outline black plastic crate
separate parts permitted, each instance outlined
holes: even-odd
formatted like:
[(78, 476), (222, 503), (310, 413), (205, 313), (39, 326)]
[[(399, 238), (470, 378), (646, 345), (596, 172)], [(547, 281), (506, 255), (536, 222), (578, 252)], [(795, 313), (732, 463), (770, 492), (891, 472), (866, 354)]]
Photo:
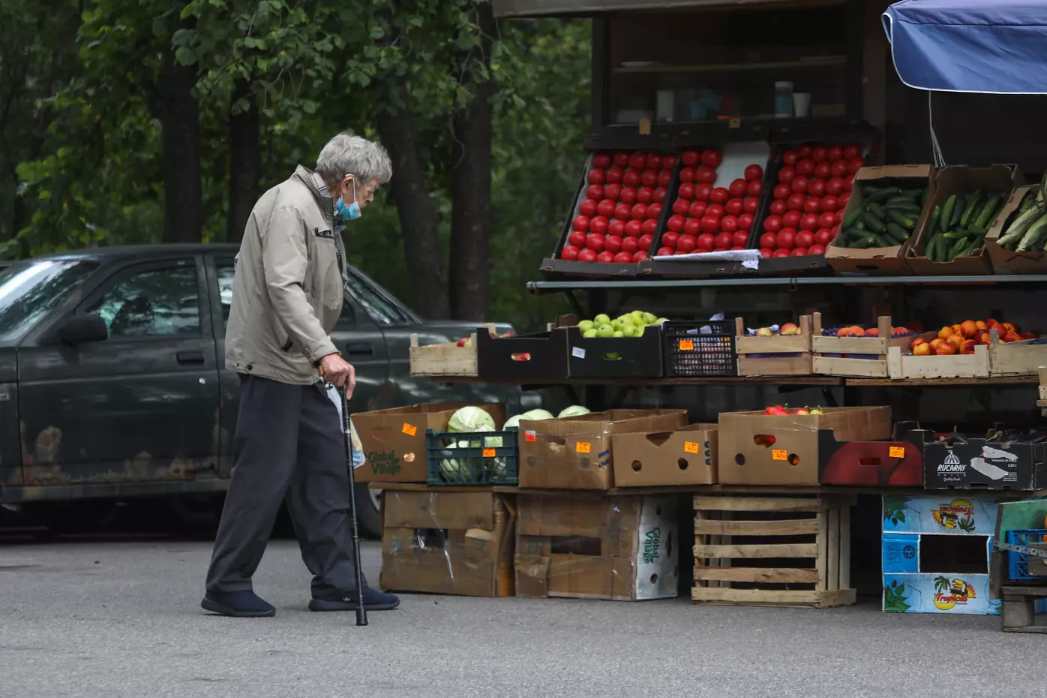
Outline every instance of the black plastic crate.
[(665, 377), (714, 377), (737, 376), (737, 359), (735, 351), (734, 321), (723, 320), (719, 321), (675, 321), (662, 323), (662, 339), (664, 358)]
[(577, 327), (566, 327), (568, 342), (568, 355), (569, 377), (574, 378), (656, 378), (662, 376), (662, 334), (658, 326), (647, 326), (642, 337), (600, 338), (584, 338)]
[(508, 337), (492, 337), (485, 328), (478, 328), (477, 335), (478, 374), (481, 379), (521, 383), (555, 379), (560, 380), (568, 378), (567, 343), (566, 329), (558, 328), (548, 332)]
[(511, 428), (503, 431), (477, 432), (449, 432), (426, 430), (427, 464), (428, 484), (436, 486), (488, 485), (516, 485), (518, 481), (518, 429)]

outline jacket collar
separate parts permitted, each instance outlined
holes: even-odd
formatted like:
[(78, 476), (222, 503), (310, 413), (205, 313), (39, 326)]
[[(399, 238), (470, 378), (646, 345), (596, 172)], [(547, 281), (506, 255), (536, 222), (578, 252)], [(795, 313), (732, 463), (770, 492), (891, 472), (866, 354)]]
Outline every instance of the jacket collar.
[(299, 164), (291, 178), (299, 182), (309, 189), (326, 219), (333, 221), (334, 217), (334, 206), (333, 201), (322, 179), (311, 170)]

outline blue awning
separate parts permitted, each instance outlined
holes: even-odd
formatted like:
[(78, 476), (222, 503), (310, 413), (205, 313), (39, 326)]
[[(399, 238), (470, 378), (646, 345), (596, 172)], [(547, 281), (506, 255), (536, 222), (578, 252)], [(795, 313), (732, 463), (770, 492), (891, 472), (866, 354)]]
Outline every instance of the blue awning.
[(902, 0), (891, 5), (882, 16), (897, 72), (905, 85), (923, 90), (1007, 94), (1047, 94), (1047, 0)]

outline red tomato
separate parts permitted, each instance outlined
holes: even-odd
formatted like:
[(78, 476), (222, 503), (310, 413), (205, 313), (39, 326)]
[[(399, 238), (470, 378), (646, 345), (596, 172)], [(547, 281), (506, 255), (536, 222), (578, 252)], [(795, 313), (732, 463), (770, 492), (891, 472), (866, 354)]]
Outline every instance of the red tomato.
[(638, 193), (636, 189), (630, 186), (622, 187), (619, 197), (619, 202), (632, 206), (637, 200)]
[(658, 220), (649, 218), (642, 222), (641, 234), (649, 234), (653, 236), (658, 230)]
[(715, 245), (715, 235), (708, 233), (704, 233), (697, 238), (697, 247), (703, 251), (710, 251), (714, 249)]
[(731, 197), (736, 198), (741, 198), (747, 195), (748, 188), (748, 184), (746, 180), (742, 179), (735, 179), (728, 188), (728, 191)]
[(815, 230), (818, 226), (818, 215), (814, 213), (809, 213), (803, 215), (796, 229), (805, 230)]
[(773, 254), (772, 250), (767, 248), (760, 248), (759, 251), (762, 257), (766, 259), (767, 258), (771, 258)]
[(733, 233), (732, 239), (735, 246), (744, 249), (748, 242), (749, 233), (742, 231), (737, 231)]
[(738, 220), (736, 216), (728, 215), (721, 219), (721, 230), (733, 234), (738, 232)]
[(685, 183), (680, 185), (678, 192), (679, 198), (689, 201), (693, 201), (695, 197), (695, 185), (691, 183)]
[(586, 242), (586, 246), (591, 250), (598, 252), (603, 250), (605, 242), (605, 236), (597, 234), (592, 234), (587, 237)]
[(625, 222), (617, 219), (614, 219), (610, 221), (608, 228), (608, 234), (622, 236), (625, 234)]
[(632, 260), (634, 263), (638, 263), (647, 259), (648, 255), (646, 251), (641, 250), (636, 252), (636, 253), (632, 255)]
[(804, 204), (807, 200), (804, 194), (797, 193), (790, 196), (787, 201), (787, 207), (789, 210), (802, 211), (804, 207)]
[(686, 200), (681, 198), (676, 200), (673, 205), (672, 208), (673, 213), (679, 215), (687, 215), (688, 211), (690, 207), (690, 203)]
[(745, 211), (745, 202), (740, 198), (733, 198), (726, 203), (724, 207), (727, 214), (735, 216), (739, 215)]
[(700, 183), (695, 186), (695, 200), (708, 202), (711, 196), (712, 190), (713, 189), (711, 185), (707, 183)]
[(843, 149), (840, 145), (835, 145), (828, 148), (827, 155), (827, 159), (832, 162), (840, 160), (843, 156)]
[(843, 150), (843, 158), (849, 160), (853, 158), (858, 157), (861, 155), (862, 150), (860, 146), (852, 143), (846, 146)]
[(605, 238), (604, 246), (604, 250), (611, 252), (612, 254), (616, 254), (622, 250), (622, 238), (615, 236), (610, 236)]
[(574, 261), (578, 259), (579, 251), (580, 251), (578, 247), (571, 245), (567, 245), (562, 249), (560, 258), (569, 261)]
[(588, 182), (593, 185), (602, 185), (607, 179), (604, 170), (598, 169), (592, 169), (588, 175)]
[(751, 214), (755, 214), (759, 207), (759, 197), (749, 197), (744, 200), (743, 208), (745, 212)]
[(851, 158), (848, 162), (848, 166), (847, 170), (849, 174), (856, 174), (860, 170), (863, 165), (863, 159), (860, 157)]
[(622, 187), (617, 183), (612, 183), (604, 186), (604, 194), (605, 198), (610, 200), (616, 203), (619, 199)]
[(812, 151), (812, 146), (807, 144), (803, 144), (797, 149), (797, 153), (800, 159), (810, 158)]
[(808, 187), (808, 195), (815, 196), (821, 197), (825, 195), (827, 185), (825, 180), (820, 178), (815, 178), (810, 180)]
[(708, 205), (704, 202), (700, 201), (696, 201), (691, 204), (688, 214), (690, 217), (699, 219), (705, 216)]
[(716, 204), (724, 204), (731, 196), (728, 190), (725, 188), (720, 187), (713, 190), (710, 196), (710, 201)]
[(590, 218), (585, 215), (580, 215), (573, 218), (572, 225), (573, 230), (578, 231), (585, 232), (589, 230)]
[(591, 217), (595, 216), (597, 212), (597, 202), (590, 199), (587, 199), (579, 205), (579, 213), (584, 216)]
[(661, 214), (662, 208), (662, 204), (658, 203), (652, 203), (647, 206), (647, 218), (657, 221)]
[(606, 234), (609, 227), (609, 221), (606, 217), (600, 216), (590, 219), (590, 232), (598, 234)]
[(668, 187), (671, 182), (671, 171), (663, 170), (657, 175), (656, 180), (657, 185), (660, 186)]
[(671, 171), (675, 166), (678, 160), (675, 155), (666, 155), (662, 156), (662, 160), (661, 167), (666, 170)]
[(782, 156), (782, 161), (785, 165), (790, 167), (795, 166), (799, 159), (797, 152), (792, 150), (784, 152)]
[(748, 165), (744, 172), (744, 179), (749, 182), (760, 180), (762, 180), (763, 174), (763, 170), (761, 166), (756, 164)]
[(838, 231), (840, 226), (839, 225), (835, 225), (831, 230), (831, 240), (835, 240), (838, 234)]
[(700, 228), (703, 233), (716, 233), (720, 228), (720, 219), (714, 217), (706, 216), (700, 221)]
[(649, 250), (653, 242), (653, 236), (649, 235), (642, 235), (638, 240), (638, 246), (640, 250), (647, 251)]
[(783, 228), (799, 228), (803, 214), (799, 211), (790, 211), (782, 216)]
[(827, 195), (838, 196), (843, 192), (843, 180), (838, 176), (834, 176), (825, 183), (825, 192)]
[(838, 204), (839, 208), (838, 210), (843, 211), (846, 207), (849, 201), (850, 197), (850, 192), (844, 192), (837, 197)]
[(670, 248), (666, 247), (662, 247), (657, 251), (656, 255), (657, 257), (666, 256), (673, 256), (674, 250)]
[(600, 263), (614, 263), (614, 255), (607, 251), (602, 251), (597, 256), (596, 261)]
[(842, 177), (847, 174), (847, 166), (848, 162), (844, 160), (840, 160), (833, 162), (830, 168), (830, 173), (832, 177)]
[(827, 161), (818, 162), (813, 173), (816, 177), (825, 179), (830, 177), (832, 165)]
[(610, 155), (606, 153), (600, 152), (593, 155), (593, 167), (605, 169), (611, 165), (613, 161)]
[(663, 203), (667, 195), (667, 189), (664, 187), (659, 187), (654, 190), (652, 197), (653, 201), (657, 203)]
[(817, 228), (831, 228), (837, 223), (837, 214), (835, 213), (825, 212), (820, 215)]
[(645, 166), (650, 170), (659, 170), (662, 166), (662, 159), (659, 155), (651, 153), (646, 158)]
[(579, 231), (573, 231), (569, 234), (568, 241), (569, 245), (571, 245), (580, 248), (585, 246), (586, 242), (586, 233)]
[(640, 176), (640, 182), (645, 187), (653, 187), (657, 185), (658, 179), (658, 172), (654, 170), (644, 170)]
[(623, 168), (628, 166), (630, 157), (630, 153), (626, 152), (619, 151), (614, 154), (613, 159), (615, 165)]
[(807, 193), (809, 186), (809, 179), (805, 176), (799, 175), (794, 178), (790, 186), (794, 193)]
[(628, 166), (635, 169), (642, 169), (645, 167), (647, 155), (644, 153), (637, 151), (630, 156)]
[(649, 187), (643, 187), (637, 190), (636, 199), (638, 203), (650, 204), (653, 198), (653, 189)]
[(854, 174), (848, 174), (844, 179), (844, 192), (851, 192), (853, 187), (854, 178)]
[(685, 235), (680, 238), (675, 249), (680, 252), (687, 253), (693, 252), (698, 246), (698, 240), (692, 235)]
[(770, 232), (766, 232), (759, 237), (759, 246), (762, 248), (768, 248), (773, 249), (777, 248), (777, 234)]
[(676, 249), (678, 240), (680, 239), (681, 235), (671, 231), (667, 231), (662, 235), (661, 244), (666, 247), (673, 249)]
[(809, 176), (813, 174), (815, 167), (814, 161), (810, 159), (801, 159), (796, 166), (796, 173), (800, 175)]
[(725, 232), (716, 235), (715, 242), (716, 249), (727, 249), (733, 245), (733, 238), (732, 234)]
[(594, 184), (587, 188), (586, 195), (588, 199), (599, 201), (603, 199), (605, 195), (603, 186)]
[(742, 245), (735, 245), (730, 248), (731, 251), (744, 250), (746, 249), (746, 247)]
[(719, 219), (723, 218), (724, 215), (726, 215), (726, 211), (724, 207), (719, 204), (712, 204), (708, 206), (704, 217), (713, 217)]
[(709, 149), (702, 152), (701, 159), (703, 166), (715, 169), (719, 167), (722, 161), (722, 155), (717, 149)]
[(683, 215), (676, 214), (670, 217), (667, 222), (666, 227), (670, 230), (678, 233), (682, 231), (686, 221)]
[(684, 233), (690, 235), (697, 237), (700, 233), (700, 219), (694, 218), (688, 218), (684, 226)]
[(825, 246), (817, 244), (813, 244), (808, 249), (808, 255), (825, 255)]
[(631, 219), (631, 206), (626, 203), (621, 203), (616, 206), (614, 210), (614, 217), (620, 220), (627, 221)]
[(806, 213), (816, 214), (820, 212), (821, 208), (820, 209), (821, 200), (817, 197), (811, 197), (804, 202), (803, 207), (803, 211)]
[(694, 150), (687, 150), (682, 153), (680, 160), (684, 166), (692, 167), (700, 163), (701, 155), (700, 151)]
[(738, 229), (748, 232), (751, 230), (754, 220), (753, 214), (745, 213), (738, 217)]
[(785, 214), (788, 210), (786, 200), (776, 199), (771, 203), (769, 211), (770, 214), (780, 216)]
[(795, 231), (791, 229), (786, 229), (778, 233), (777, 240), (779, 249), (791, 250), (794, 246), (795, 242)]
[(774, 199), (781, 200), (788, 199), (792, 192), (791, 184), (781, 184), (776, 186), (773, 193)]
[(692, 167), (683, 167), (679, 172), (679, 178), (681, 182), (688, 183), (695, 181), (696, 177), (696, 170)]
[(636, 187), (641, 183), (639, 171), (630, 169), (624, 172), (621, 180), (622, 184), (628, 187)]
[(715, 169), (704, 165), (698, 168), (695, 174), (695, 180), (701, 183), (712, 184), (716, 182), (717, 176)]
[(795, 235), (795, 244), (797, 247), (808, 248), (814, 243), (814, 234), (808, 230), (802, 230)]
[(605, 177), (607, 182), (612, 183), (621, 183), (623, 177), (624, 171), (621, 167), (613, 166), (606, 171)]
[(625, 225), (625, 232), (626, 236), (637, 237), (642, 234), (642, 222), (638, 220), (630, 220)]
[(631, 254), (636, 252), (639, 248), (638, 239), (637, 237), (630, 236), (622, 238), (622, 251), (628, 252)]
[(778, 179), (779, 183), (786, 184), (790, 184), (796, 175), (796, 171), (794, 167), (786, 166), (779, 171)]
[(628, 264), (633, 262), (633, 256), (626, 252), (618, 252), (613, 258), (614, 263), (624, 264)]
[(824, 247), (829, 245), (832, 239), (831, 230), (823, 228), (817, 231), (814, 236), (815, 243)]
[(578, 257), (578, 261), (583, 262), (595, 262), (597, 258), (597, 253), (589, 248), (580, 250)]
[(790, 256), (789, 250), (779, 249), (773, 253), (773, 258), (781, 258)]
[(827, 149), (822, 146), (817, 146), (812, 149), (811, 154), (811, 158), (814, 162), (819, 163), (827, 160)]
[(808, 254), (808, 249), (801, 247), (796, 247), (791, 252), (790, 256), (794, 257), (805, 256)]
[(750, 197), (759, 197), (762, 191), (762, 181), (758, 180), (750, 181), (747, 187), (747, 195)]
[(829, 195), (822, 198), (821, 205), (821, 210), (824, 212), (835, 212), (839, 207), (837, 197)]
[(767, 232), (777, 233), (781, 230), (783, 226), (781, 217), (776, 215), (771, 215), (763, 222), (763, 229)]

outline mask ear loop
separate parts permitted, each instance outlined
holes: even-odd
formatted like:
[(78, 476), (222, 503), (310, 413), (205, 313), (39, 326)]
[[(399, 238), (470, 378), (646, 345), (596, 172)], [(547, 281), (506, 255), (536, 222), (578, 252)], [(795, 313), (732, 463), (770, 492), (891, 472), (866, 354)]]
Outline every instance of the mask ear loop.
[(355, 186), (355, 175), (352, 180), (354, 199), (354, 203), (356, 203), (359, 207), (359, 203), (357, 197)]

